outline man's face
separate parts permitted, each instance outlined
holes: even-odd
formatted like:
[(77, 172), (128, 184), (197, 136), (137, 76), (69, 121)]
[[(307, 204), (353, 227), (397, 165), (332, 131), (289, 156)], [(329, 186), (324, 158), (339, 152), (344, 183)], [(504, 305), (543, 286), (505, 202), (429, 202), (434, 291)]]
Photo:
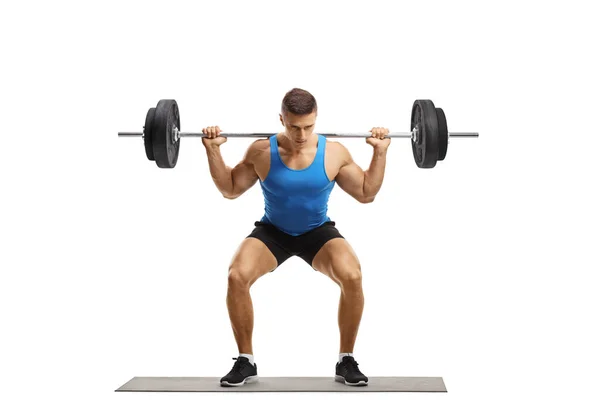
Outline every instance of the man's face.
[(304, 146), (312, 134), (316, 123), (317, 112), (313, 111), (311, 114), (299, 115), (287, 112), (282, 115), (280, 113), (280, 118), (282, 125), (286, 128), (285, 131), (286, 136), (290, 139), (295, 148)]

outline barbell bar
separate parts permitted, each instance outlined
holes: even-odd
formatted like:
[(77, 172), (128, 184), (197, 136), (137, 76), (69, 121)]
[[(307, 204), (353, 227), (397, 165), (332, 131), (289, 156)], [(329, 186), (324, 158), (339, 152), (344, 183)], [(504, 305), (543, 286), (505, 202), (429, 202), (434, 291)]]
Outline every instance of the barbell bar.
[[(480, 135), (476, 132), (448, 132), (445, 114), (441, 108), (436, 108), (431, 100), (416, 100), (413, 104), (411, 115), (411, 132), (391, 132), (385, 137), (396, 138), (411, 138), (414, 159), (419, 168), (433, 168), (437, 162), (445, 159), (449, 137), (476, 138)], [(203, 132), (181, 132), (179, 110), (176, 100), (159, 100), (157, 107), (148, 109), (143, 132), (118, 132), (118, 137), (143, 137), (147, 158), (155, 162), (161, 168), (174, 168), (177, 162), (181, 137), (207, 137)], [(231, 138), (268, 138), (276, 133), (234, 132), (221, 132), (220, 136)], [(332, 132), (319, 134), (326, 137), (339, 138), (367, 138), (372, 136), (370, 132)]]
[[(253, 132), (249, 133), (231, 132), (220, 132), (219, 136), (231, 138), (268, 138), (276, 133), (257, 133)], [(340, 133), (331, 132), (327, 133), (318, 133), (326, 137), (341, 138), (366, 138), (371, 137), (371, 133), (359, 132), (346, 132)], [(392, 132), (384, 137), (397, 138), (410, 138), (414, 140), (414, 132)], [(200, 132), (179, 132), (177, 129), (175, 137), (206, 137), (207, 135)], [(451, 137), (478, 137), (479, 134), (475, 132), (453, 132), (448, 134)], [(144, 136), (143, 132), (118, 132), (118, 136), (123, 137), (142, 137)]]

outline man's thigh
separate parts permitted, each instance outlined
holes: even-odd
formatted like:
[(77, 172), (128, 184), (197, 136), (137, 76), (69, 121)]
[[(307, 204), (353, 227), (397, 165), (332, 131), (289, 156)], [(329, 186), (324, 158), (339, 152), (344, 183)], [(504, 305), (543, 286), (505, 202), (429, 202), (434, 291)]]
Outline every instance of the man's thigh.
[(259, 278), (277, 267), (277, 261), (275, 257), (265, 244), (257, 238), (251, 237), (247, 237), (242, 241), (232, 258), (229, 270), (230, 277), (232, 275), (251, 285)]
[(307, 263), (317, 270), (314, 265), (314, 260), (316, 256), (327, 243), (335, 239), (343, 239), (343, 237), (336, 227), (334, 221), (328, 221), (322, 225), (294, 239), (294, 245), (291, 247), (294, 252)]
[(361, 268), (359, 260), (355, 252), (346, 239), (342, 238), (333, 238), (323, 245), (314, 257), (312, 265), (314, 269), (329, 277), (338, 284), (350, 277), (355, 277), (360, 274)]
[(253, 238), (258, 240), (264, 244), (272, 255), (276, 258), (276, 264), (273, 270), (293, 255), (288, 249), (290, 236), (274, 227), (272, 224), (256, 221), (254, 230), (246, 238)]

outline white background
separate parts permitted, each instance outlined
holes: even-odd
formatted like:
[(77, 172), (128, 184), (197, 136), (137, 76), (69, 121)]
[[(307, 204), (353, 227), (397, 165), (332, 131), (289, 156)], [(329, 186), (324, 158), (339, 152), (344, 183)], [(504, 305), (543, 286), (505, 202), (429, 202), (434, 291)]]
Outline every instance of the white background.
[[(236, 248), (264, 212), (259, 185), (233, 202), (220, 196), (211, 179), (200, 139), (184, 139), (176, 169), (163, 170), (146, 160), (141, 139), (117, 138), (117, 131), (141, 131), (146, 111), (164, 97), (178, 100), (183, 131), (217, 124), (225, 131), (280, 131), (279, 105), (285, 93), (296, 86), (312, 92), (319, 104), (317, 131), (367, 131), (376, 125), (406, 132), (414, 99), (427, 98), (446, 111), (450, 131), (479, 131), (479, 140), (453, 139), (446, 160), (430, 171), (416, 168), (408, 139), (395, 139), (390, 146), (384, 184), (374, 203), (361, 205), (336, 187), (331, 195), (329, 214), (357, 252), (363, 268), (365, 308), (354, 354), (368, 376), (442, 376), (449, 394), (401, 394), (402, 398), (494, 399), (546, 397), (596, 398), (600, 356), (598, 318), (598, 230), (599, 78), (597, 10), (593, 2), (363, 1), (264, 1), (201, 1), (3, 2), (0, 9), (2, 150), (1, 162), (1, 397), (13, 399), (42, 395), (64, 399), (175, 398), (177, 393), (113, 393), (133, 376), (222, 376), (229, 371), (237, 352), (226, 309), (227, 267)], [(338, 287), (296, 257), (257, 282), (251, 290), (255, 313), (254, 350), (260, 376), (333, 376), (338, 349)], [(229, 140), (221, 149), (228, 166), (237, 163), (252, 139)], [(343, 140), (360, 166), (367, 168), (372, 149), (360, 139)], [(284, 398), (304, 398), (315, 394), (295, 393)], [(188, 394), (202, 399), (217, 394)], [(247, 394), (254, 399), (270, 394)]]

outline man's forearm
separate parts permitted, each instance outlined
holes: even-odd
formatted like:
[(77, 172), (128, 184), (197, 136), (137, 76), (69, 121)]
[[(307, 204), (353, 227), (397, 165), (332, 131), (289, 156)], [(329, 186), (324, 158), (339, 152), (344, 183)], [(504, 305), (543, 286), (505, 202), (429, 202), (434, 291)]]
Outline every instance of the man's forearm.
[(231, 168), (226, 166), (220, 152), (220, 148), (215, 146), (206, 148), (210, 172), (213, 180), (219, 191), (225, 196), (233, 192), (233, 183), (231, 171)]
[(363, 189), (364, 197), (368, 199), (373, 198), (379, 191), (382, 185), (385, 171), (387, 149), (377, 149), (375, 148), (369, 168), (365, 171), (365, 175), (363, 185)]

